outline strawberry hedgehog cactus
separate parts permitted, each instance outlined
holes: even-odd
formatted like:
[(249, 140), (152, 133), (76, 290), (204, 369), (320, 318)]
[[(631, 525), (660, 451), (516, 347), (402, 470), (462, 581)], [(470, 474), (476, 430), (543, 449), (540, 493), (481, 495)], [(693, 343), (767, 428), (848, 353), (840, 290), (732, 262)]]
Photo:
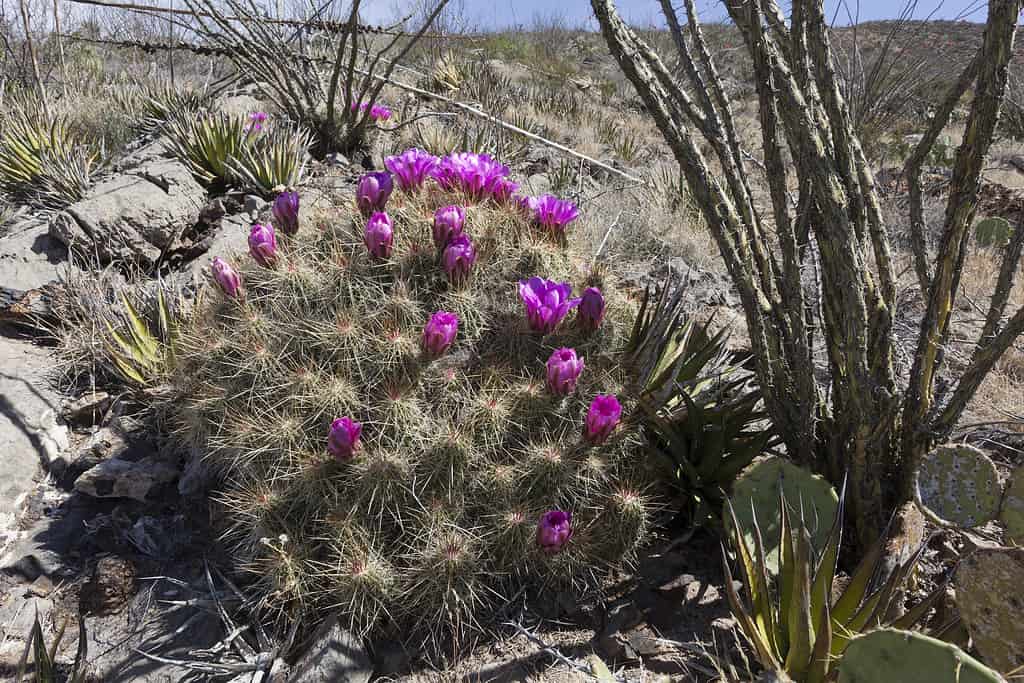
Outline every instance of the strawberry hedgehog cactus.
[(252, 226), (249, 255), (219, 254), (212, 269), (214, 286), (204, 291), (183, 335), (177, 366), (177, 413), (182, 436), (205, 452), (224, 480), (218, 503), (225, 536), (241, 566), (250, 572), (261, 606), (295, 618), (329, 609), (360, 634), (387, 628), (407, 635), (426, 651), (462, 640), (517, 591), (592, 586), (605, 570), (631, 561), (647, 530), (653, 495), (640, 437), (627, 417), (636, 404), (623, 353), (637, 311), (610, 275), (592, 267), (590, 251), (572, 238), (576, 206), (554, 197), (520, 198), (507, 168), (484, 154), (460, 153), (442, 159), (411, 149), (360, 181), (353, 203), (298, 221), (299, 196), (285, 192), (274, 206), (274, 224)]

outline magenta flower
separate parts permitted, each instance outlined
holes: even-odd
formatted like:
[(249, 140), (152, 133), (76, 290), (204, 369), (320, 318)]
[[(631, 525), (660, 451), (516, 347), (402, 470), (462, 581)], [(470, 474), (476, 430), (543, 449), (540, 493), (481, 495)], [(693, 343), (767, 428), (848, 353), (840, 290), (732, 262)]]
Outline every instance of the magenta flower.
[(453, 343), (457, 334), (459, 323), (459, 319), (456, 314), (444, 311), (438, 311), (432, 314), (423, 331), (423, 347), (429, 355), (436, 358), (445, 353)]
[(396, 177), (399, 188), (405, 191), (415, 191), (422, 187), (425, 180), (437, 166), (438, 158), (420, 149), (410, 149), (398, 156), (392, 156), (385, 159), (385, 167)]
[(298, 232), (299, 226), (299, 208), (300, 202), (298, 193), (294, 191), (285, 191), (278, 195), (273, 204), (272, 209), (272, 215), (274, 224), (285, 234), (289, 236), (293, 236)]
[(350, 107), (351, 111), (365, 112), (368, 108), (370, 112), (370, 118), (376, 121), (389, 119), (392, 114), (391, 110), (386, 106), (378, 104), (371, 104), (367, 102), (358, 103), (353, 102)]
[(538, 522), (537, 533), (537, 543), (544, 552), (551, 554), (559, 552), (571, 538), (573, 533), (571, 525), (571, 513), (553, 509), (543, 514)]
[(584, 437), (586, 441), (594, 445), (604, 444), (617, 425), (621, 417), (622, 409), (620, 403), (614, 395), (598, 395), (592, 401), (585, 419), (584, 432)]
[(370, 115), (373, 120), (377, 121), (388, 120), (392, 116), (392, 112), (386, 105), (374, 104), (370, 109)]
[(250, 114), (249, 119), (249, 123), (243, 128), (247, 132), (260, 132), (264, 124), (268, 118), (268, 114), (266, 112), (258, 111)]
[(241, 288), (241, 279), (239, 275), (228, 262), (218, 256), (212, 259), (211, 270), (215, 281), (224, 294), (230, 298), (238, 298)]
[(531, 329), (542, 334), (550, 334), (569, 311), (580, 303), (580, 298), (571, 299), (572, 286), (568, 283), (558, 283), (538, 277), (533, 277), (519, 282), (519, 294), (525, 305), (528, 322)]
[(605, 314), (606, 306), (606, 302), (599, 288), (591, 287), (584, 291), (578, 310), (577, 316), (580, 323), (585, 329), (595, 330), (599, 327)]
[(461, 232), (450, 240), (443, 253), (443, 267), (451, 282), (457, 286), (464, 284), (468, 279), (476, 259), (475, 247), (469, 237)]
[(451, 154), (443, 158), (432, 174), (443, 189), (450, 190), (460, 190), (470, 197), (477, 200), (492, 198), (503, 200), (508, 198), (519, 187), (507, 180), (510, 170), (486, 154), (480, 154), (468, 152), (460, 152)]
[(364, 241), (371, 255), (378, 259), (387, 259), (391, 255), (393, 244), (393, 223), (386, 212), (375, 212), (367, 222), (364, 235)]
[(331, 425), (327, 443), (327, 451), (337, 459), (342, 461), (350, 459), (358, 447), (362, 428), (362, 424), (349, 417), (343, 417), (334, 420)]
[(579, 211), (575, 204), (567, 200), (562, 200), (552, 195), (543, 195), (538, 197), (525, 197), (520, 199), (520, 203), (531, 215), (533, 221), (539, 226), (555, 234), (563, 234), (568, 224), (576, 220), (579, 215)]
[(462, 233), (466, 217), (465, 210), (459, 206), (452, 205), (440, 208), (435, 212), (433, 226), (433, 238), (436, 246), (439, 251), (444, 249), (452, 238)]
[(250, 253), (255, 261), (265, 268), (273, 267), (276, 261), (276, 253), (277, 247), (275, 231), (272, 225), (257, 224), (252, 225), (248, 241)]
[(584, 368), (584, 360), (578, 357), (574, 349), (568, 348), (561, 348), (554, 351), (548, 359), (546, 367), (547, 371), (546, 376), (548, 389), (555, 395), (562, 396), (571, 394), (575, 389), (578, 379)]
[(369, 216), (378, 211), (383, 211), (388, 200), (393, 190), (393, 182), (390, 173), (384, 171), (365, 173), (359, 180), (356, 191), (356, 204), (363, 216)]

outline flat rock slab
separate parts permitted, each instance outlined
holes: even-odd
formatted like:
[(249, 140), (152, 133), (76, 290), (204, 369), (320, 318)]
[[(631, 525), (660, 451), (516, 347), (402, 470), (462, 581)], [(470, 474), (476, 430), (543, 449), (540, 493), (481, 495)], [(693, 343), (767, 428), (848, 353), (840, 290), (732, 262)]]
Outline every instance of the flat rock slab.
[(63, 243), (49, 234), (49, 227), (46, 221), (38, 219), (28, 219), (14, 225), (9, 233), (0, 239), (0, 288), (19, 290), (32, 290), (58, 279), (72, 267), (68, 263), (68, 250)]
[(49, 462), (68, 446), (68, 428), (56, 423), (60, 405), (58, 396), (49, 387), (45, 374), (53, 362), (48, 351), (24, 341), (0, 335), (0, 455), (0, 515), (13, 515), (18, 509), (23, 496), (30, 491), (41, 464)]
[(50, 225), (51, 234), (72, 248), (87, 254), (94, 254), (104, 261), (125, 261), (152, 268), (165, 249), (170, 248), (183, 231), (195, 224), (206, 201), (206, 192), (185, 166), (176, 160), (158, 159), (142, 165), (125, 174), (113, 177), (96, 185), (86, 197), (55, 216)]

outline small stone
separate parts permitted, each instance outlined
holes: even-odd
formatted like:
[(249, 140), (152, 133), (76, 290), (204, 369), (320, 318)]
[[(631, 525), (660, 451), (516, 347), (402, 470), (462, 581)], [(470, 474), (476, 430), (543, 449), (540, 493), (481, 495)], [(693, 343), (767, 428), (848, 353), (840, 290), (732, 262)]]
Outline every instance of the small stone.
[(83, 614), (90, 615), (109, 615), (119, 612), (130, 600), (135, 591), (136, 570), (132, 562), (124, 558), (109, 556), (105, 556), (98, 561), (89, 580), (82, 587), (80, 594), (80, 607)]
[(373, 666), (359, 638), (339, 625), (336, 616), (331, 616), (318, 628), (311, 645), (300, 657), (292, 669), (290, 681), (294, 683), (368, 683), (373, 673)]
[(179, 476), (179, 470), (154, 457), (147, 457), (135, 462), (116, 458), (102, 462), (83, 473), (74, 483), (74, 490), (98, 498), (129, 498), (145, 503), (159, 486), (171, 482)]
[(27, 587), (26, 592), (29, 596), (44, 598), (48, 597), (53, 591), (55, 587), (52, 580), (48, 576), (42, 575), (38, 577)]
[(260, 214), (270, 206), (268, 202), (261, 197), (256, 195), (246, 195), (244, 201), (244, 212), (253, 220), (257, 220)]
[(100, 391), (98, 392), (89, 392), (64, 405), (62, 412), (62, 416), (65, 421), (85, 426), (90, 426), (100, 422), (104, 414), (110, 406), (111, 398), (107, 392)]

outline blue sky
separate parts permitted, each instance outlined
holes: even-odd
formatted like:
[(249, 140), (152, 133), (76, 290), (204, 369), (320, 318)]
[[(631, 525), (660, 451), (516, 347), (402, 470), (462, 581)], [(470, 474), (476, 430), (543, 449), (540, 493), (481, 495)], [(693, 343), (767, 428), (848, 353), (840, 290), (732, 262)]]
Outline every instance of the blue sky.
[[(589, 0), (460, 0), (451, 0), (471, 26), (487, 28), (521, 25), (530, 26), (536, 18), (562, 17), (571, 26), (586, 25), (591, 16)], [(895, 18), (904, 6), (903, 0), (860, 0), (858, 8), (857, 0), (825, 0), (829, 15), (837, 17), (837, 23), (849, 23), (848, 15), (859, 15), (861, 21)], [(981, 0), (918, 0), (917, 17), (924, 18), (932, 14), (933, 18), (960, 19), (967, 11), (970, 21), (983, 21), (985, 3)], [(616, 0), (620, 12), (634, 22), (643, 24), (660, 21), (659, 0)], [(369, 13), (367, 21), (385, 21), (385, 15), (377, 13), (394, 11), (399, 3), (392, 4), (382, 0), (363, 2)], [(725, 11), (720, 0), (697, 0), (703, 19), (708, 20), (725, 17)], [(788, 9), (789, 0), (780, 0), (784, 9)], [(682, 6), (681, 0), (676, 5)]]

